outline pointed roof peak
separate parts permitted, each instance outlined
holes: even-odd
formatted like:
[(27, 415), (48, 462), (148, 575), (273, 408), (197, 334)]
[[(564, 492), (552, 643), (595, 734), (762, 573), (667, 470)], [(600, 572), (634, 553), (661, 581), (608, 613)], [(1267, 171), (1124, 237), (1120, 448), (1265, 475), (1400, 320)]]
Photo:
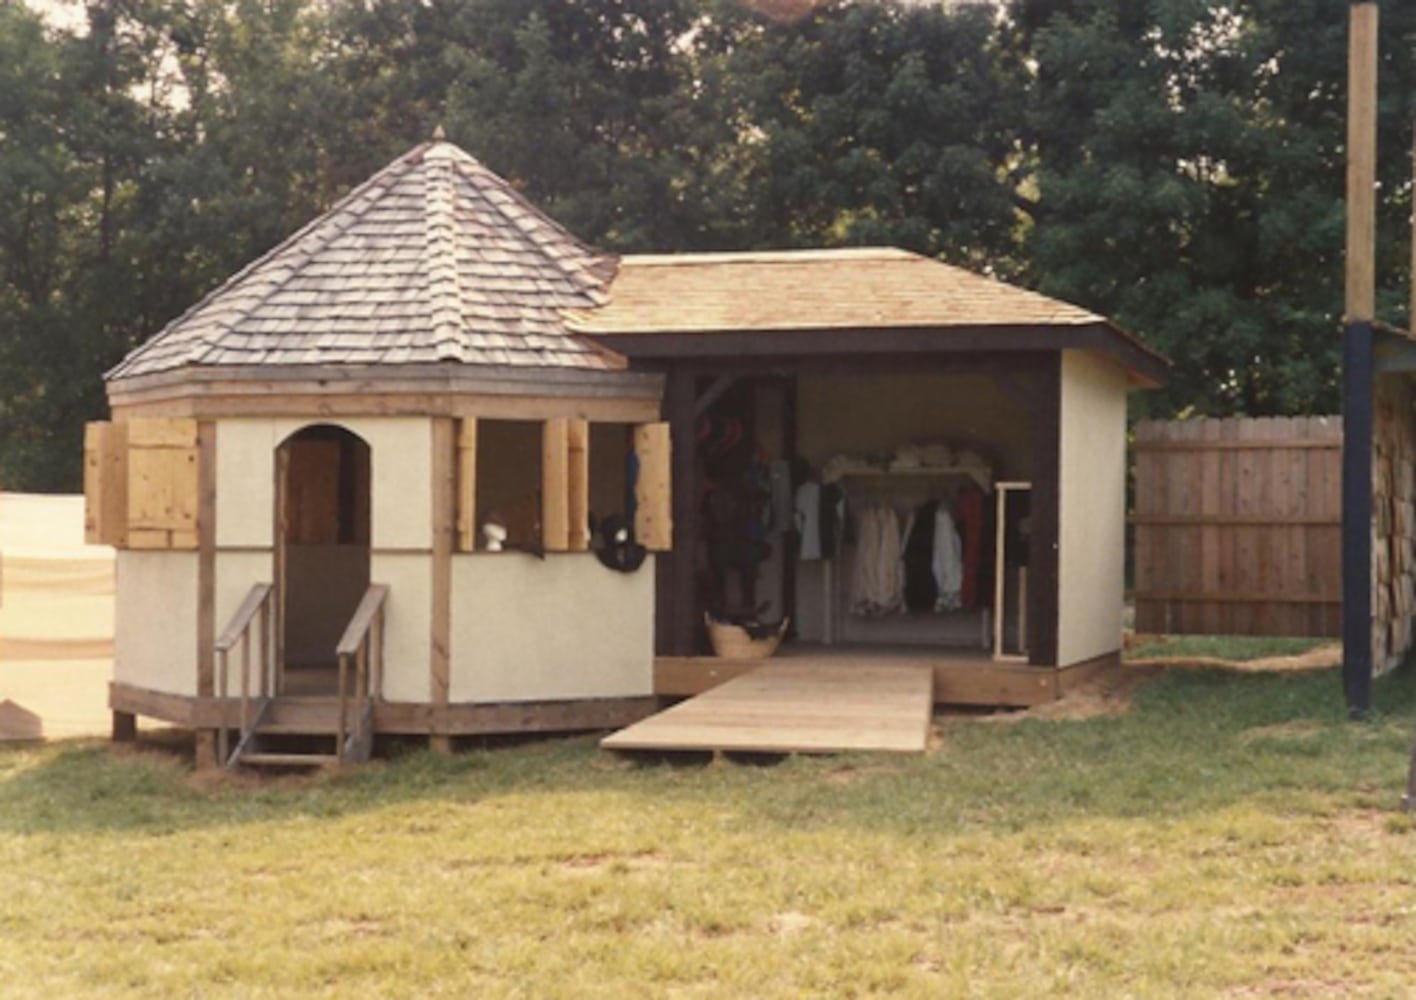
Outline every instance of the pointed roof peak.
[(446, 133), (442, 123), (438, 123), (435, 127), (432, 136), (432, 142), (442, 142), (446, 141)]
[(440, 139), (395, 159), (318, 218), (239, 272), (125, 358), (106, 377), (114, 380), (191, 367), (268, 365), (413, 364), (448, 362), (501, 367), (602, 370), (624, 368), (624, 360), (568, 329), (565, 314), (601, 305), (617, 259), (585, 244), (530, 204), (507, 182), (453, 144)]

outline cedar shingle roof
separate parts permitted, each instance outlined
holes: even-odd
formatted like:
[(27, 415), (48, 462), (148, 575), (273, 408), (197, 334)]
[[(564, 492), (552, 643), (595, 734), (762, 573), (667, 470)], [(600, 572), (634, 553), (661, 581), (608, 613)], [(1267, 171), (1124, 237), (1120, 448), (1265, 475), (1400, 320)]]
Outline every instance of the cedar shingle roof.
[(570, 319), (571, 328), (588, 334), (691, 333), (766, 330), (854, 329), (900, 327), (1019, 326), (1076, 326), (1108, 323), (1105, 318), (1081, 308), (898, 248), (624, 256), (609, 289), (609, 303), (592, 310), (575, 310)]
[(313, 222), (237, 274), (128, 356), (107, 375), (111, 380), (153, 374), (189, 366), (428, 364), (439, 362), (554, 369), (620, 369), (623, 359), (569, 331), (562, 315), (566, 310), (594, 308), (605, 300), (604, 286), (615, 260), (587, 246), (529, 204), (504, 181), (451, 143), (437, 141), (419, 146), (380, 171)]

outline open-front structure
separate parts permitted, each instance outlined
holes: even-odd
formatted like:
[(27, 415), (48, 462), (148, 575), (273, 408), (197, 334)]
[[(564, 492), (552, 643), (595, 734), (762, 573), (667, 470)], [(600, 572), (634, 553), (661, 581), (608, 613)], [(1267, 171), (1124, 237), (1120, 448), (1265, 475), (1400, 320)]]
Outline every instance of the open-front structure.
[(704, 617), (789, 618), (793, 632), (779, 655), (838, 663), (904, 662), (932, 669), (936, 700), (1023, 705), (1058, 696), (1067, 676), (1118, 655), (1122, 598), (1126, 392), (1162, 378), (1165, 362), (1097, 315), (899, 250), (613, 257), (580, 243), (453, 144), (434, 140), (400, 158), (129, 355), (107, 378), (112, 421), (89, 426), (86, 460), (89, 538), (118, 548), (117, 631), (111, 701), (119, 736), (142, 714), (198, 729), (205, 759), (287, 761), (283, 738), (326, 733), (330, 758), (367, 754), (375, 734), (423, 734), (440, 744), (459, 734), (614, 727), (649, 715), (664, 697), (693, 694), (752, 665), (709, 657)]

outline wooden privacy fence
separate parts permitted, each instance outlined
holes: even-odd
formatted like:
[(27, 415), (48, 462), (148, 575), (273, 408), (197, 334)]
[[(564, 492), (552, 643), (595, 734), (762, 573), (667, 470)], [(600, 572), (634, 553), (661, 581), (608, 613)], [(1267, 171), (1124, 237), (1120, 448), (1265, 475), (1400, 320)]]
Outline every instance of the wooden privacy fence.
[(1339, 636), (1341, 631), (1341, 420), (1337, 416), (1142, 422), (1134, 434), (1134, 595), (1137, 632), (1290, 636)]

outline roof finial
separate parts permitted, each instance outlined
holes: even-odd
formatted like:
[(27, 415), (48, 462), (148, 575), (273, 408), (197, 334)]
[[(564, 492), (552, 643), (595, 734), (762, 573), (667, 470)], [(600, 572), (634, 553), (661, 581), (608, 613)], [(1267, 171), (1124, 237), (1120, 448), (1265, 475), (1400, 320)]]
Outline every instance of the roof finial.
[(446, 133), (442, 124), (438, 123), (435, 127), (432, 138), (436, 142), (441, 142), (446, 140)]

